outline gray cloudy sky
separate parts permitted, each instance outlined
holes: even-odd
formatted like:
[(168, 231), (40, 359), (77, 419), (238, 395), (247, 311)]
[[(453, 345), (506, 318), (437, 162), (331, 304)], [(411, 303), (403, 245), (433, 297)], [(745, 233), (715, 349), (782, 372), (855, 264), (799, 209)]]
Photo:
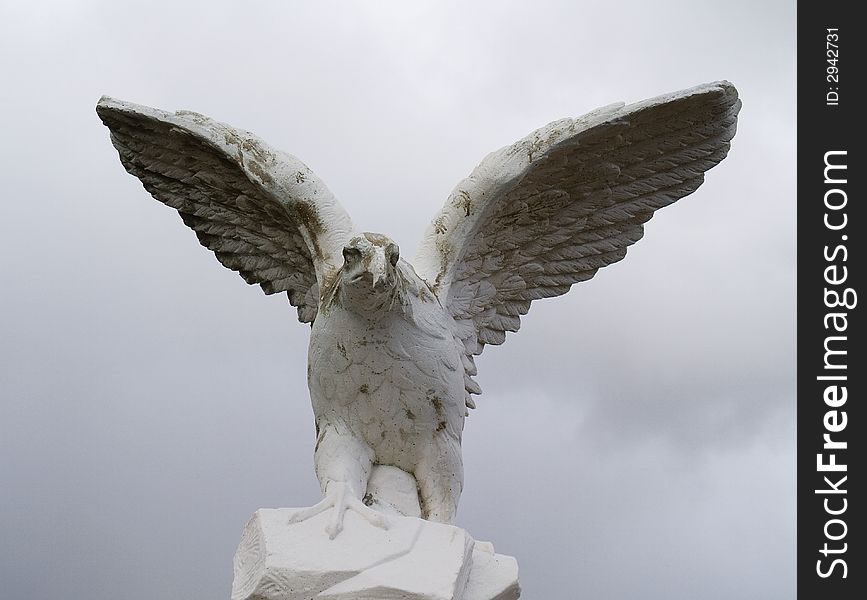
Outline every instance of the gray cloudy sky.
[(282, 297), (267, 297), (218, 264), (172, 211), (156, 202), (122, 168), (93, 107), (101, 94), (168, 109), (190, 108), (258, 134), (309, 164), (336, 194), (361, 228), (390, 234), (411, 257), (425, 225), (453, 187), (485, 154), (550, 121), (620, 100), (633, 101), (720, 78), (735, 82), (745, 103), (731, 153), (698, 192), (657, 215), (627, 258), (563, 297), (535, 303), (520, 332), (479, 358), (481, 395), (465, 429), (466, 485), (457, 523), (518, 559), (526, 599), (682, 598), (784, 600), (795, 596), (794, 346), (795, 334), (795, 2), (622, 0), (610, 2), (21, 2), (0, 4), (0, 160), (3, 184), (0, 216), (0, 598), (227, 599), (232, 557), (245, 521), (256, 508), (309, 505), (319, 498), (312, 466), (313, 424), (304, 375), (308, 332)]

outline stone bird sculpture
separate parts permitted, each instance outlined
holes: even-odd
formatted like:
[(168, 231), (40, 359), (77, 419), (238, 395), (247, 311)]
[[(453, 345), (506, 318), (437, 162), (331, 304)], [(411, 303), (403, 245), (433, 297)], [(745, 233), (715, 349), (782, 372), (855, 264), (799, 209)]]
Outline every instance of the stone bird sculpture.
[(573, 284), (591, 279), (599, 269), (623, 259), (655, 211), (697, 190), (707, 172), (727, 155), (741, 104), (735, 87), (724, 80), (629, 105), (613, 104), (578, 118), (560, 119), (487, 156), (469, 176), (458, 184), (429, 226), (412, 264), (401, 257), (398, 246), (384, 234), (359, 232), (333, 195), (307, 166), (250, 134), (189, 111), (172, 113), (102, 97), (96, 108), (124, 165), (157, 200), (173, 208), (220, 262), (269, 294), (285, 292), (300, 321), (312, 324), (307, 375), (316, 425), (315, 469), (325, 497), (320, 504), (300, 512), (298, 520), (333, 509), (328, 532), (335, 537), (349, 508), (381, 527), (389, 519), (365, 503), (369, 478), (375, 465), (395, 466), (416, 478), (421, 516), (447, 524), (454, 520), (463, 483), (461, 441), (464, 419), (480, 391), (474, 359), (488, 345), (503, 344), (507, 332), (517, 331), (533, 300), (565, 294)]

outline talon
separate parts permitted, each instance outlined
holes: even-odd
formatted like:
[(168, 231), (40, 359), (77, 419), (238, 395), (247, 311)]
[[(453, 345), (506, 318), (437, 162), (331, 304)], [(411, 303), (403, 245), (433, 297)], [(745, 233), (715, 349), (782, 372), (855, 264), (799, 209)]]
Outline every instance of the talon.
[(326, 533), (328, 534), (329, 538), (333, 540), (339, 534), (342, 529), (342, 524), (337, 522), (336, 515), (325, 529)]
[(334, 481), (328, 486), (325, 498), (314, 506), (297, 511), (289, 517), (288, 524), (295, 524), (318, 515), (327, 510), (334, 509), (325, 530), (330, 539), (334, 539), (343, 530), (343, 523), (346, 511), (351, 509), (374, 526), (383, 529), (388, 529), (390, 524), (385, 515), (365, 505), (363, 501), (356, 497), (351, 489), (345, 483)]

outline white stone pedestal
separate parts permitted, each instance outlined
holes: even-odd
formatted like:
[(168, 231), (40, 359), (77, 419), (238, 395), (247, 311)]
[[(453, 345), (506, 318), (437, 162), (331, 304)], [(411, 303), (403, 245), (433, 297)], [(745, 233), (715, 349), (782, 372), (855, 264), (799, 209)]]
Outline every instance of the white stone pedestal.
[(246, 526), (234, 560), (233, 600), (516, 600), (520, 594), (517, 563), (513, 557), (495, 554), (491, 544), (476, 541), (460, 528), (407, 516), (389, 515), (390, 526), (387, 530), (375, 527), (352, 511), (346, 513), (343, 531), (332, 541), (324, 530), (331, 515), (329, 511), (298, 523), (288, 523), (295, 509), (259, 509)]

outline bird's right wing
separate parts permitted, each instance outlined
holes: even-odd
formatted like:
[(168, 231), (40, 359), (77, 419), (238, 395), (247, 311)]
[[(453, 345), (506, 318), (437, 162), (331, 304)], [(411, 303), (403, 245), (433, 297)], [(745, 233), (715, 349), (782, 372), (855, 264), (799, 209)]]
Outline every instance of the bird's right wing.
[(318, 310), (319, 290), (327, 284), (342, 264), (341, 250), (354, 230), (350, 218), (323, 183), (297, 158), (271, 148), (256, 136), (189, 111), (172, 113), (103, 97), (97, 105), (97, 113), (111, 132), (111, 139), (126, 170), (137, 177), (154, 198), (178, 211), (185, 224), (194, 230), (201, 244), (213, 251), (223, 265), (238, 272), (249, 284), (259, 284), (267, 295), (286, 291), (291, 304), (297, 308), (300, 322), (313, 322)]

